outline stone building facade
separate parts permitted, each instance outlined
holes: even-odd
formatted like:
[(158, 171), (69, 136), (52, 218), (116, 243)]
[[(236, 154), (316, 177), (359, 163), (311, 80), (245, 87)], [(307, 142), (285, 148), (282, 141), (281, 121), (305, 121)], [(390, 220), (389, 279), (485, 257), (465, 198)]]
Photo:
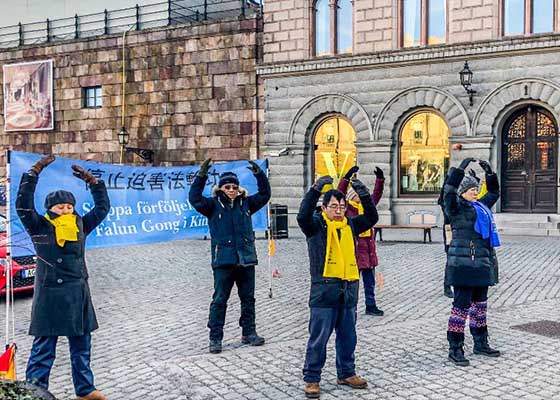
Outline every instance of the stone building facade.
[[(558, 130), (560, 122), (560, 42), (557, 0), (550, 0), (550, 10), (539, 13), (530, 7), (515, 9), (508, 0), (301, 0), (267, 0), (264, 10), (264, 62), (257, 70), (265, 82), (265, 127), (263, 151), (270, 155), (271, 175), (274, 202), (288, 204), (292, 216), (296, 211), (302, 196), (322, 168), (318, 159), (325, 145), (318, 138), (325, 123), (337, 119), (352, 125), (353, 156), (360, 167), (360, 178), (372, 186), (374, 166), (380, 166), (386, 174), (385, 193), (379, 207), (381, 222), (398, 224), (441, 223), (441, 214), (436, 202), (445, 171), (466, 157), (489, 160), (502, 182), (502, 198), (495, 208), (499, 214), (544, 214), (557, 217), (560, 212)], [(466, 62), (472, 74), (472, 104), (459, 76)], [(346, 152), (337, 147), (331, 159), (333, 166), (341, 164), (340, 156)], [(338, 146), (333, 132), (332, 146)], [(475, 166), (474, 171), (480, 176), (482, 171)], [(349, 167), (347, 162), (337, 173)]]
[[(263, 130), (263, 92), (256, 73), (256, 67), (262, 56), (262, 21), (258, 13), (219, 20), (142, 30), (129, 32), (126, 38), (125, 52), (127, 75), (124, 101), (126, 105), (124, 124), (130, 135), (129, 146), (154, 150), (154, 165), (179, 165), (199, 162), (207, 157), (217, 160), (256, 159)], [(54, 131), (36, 131), (4, 132), (4, 114), (0, 118), (0, 146), (5, 149), (42, 153), (114, 163), (120, 162), (121, 148), (116, 137), (122, 126), (123, 87), (122, 82), (123, 54), (123, 35), (119, 33), (91, 38), (54, 42), (0, 51), (0, 64), (53, 59), (54, 91)], [(100, 107), (89, 108), (86, 104), (86, 89), (100, 87)], [(131, 153), (125, 153), (124, 163), (142, 163), (141, 159)], [(0, 165), (5, 165), (3, 153), (0, 157)], [(5, 176), (5, 170), (0, 170), (0, 175)]]

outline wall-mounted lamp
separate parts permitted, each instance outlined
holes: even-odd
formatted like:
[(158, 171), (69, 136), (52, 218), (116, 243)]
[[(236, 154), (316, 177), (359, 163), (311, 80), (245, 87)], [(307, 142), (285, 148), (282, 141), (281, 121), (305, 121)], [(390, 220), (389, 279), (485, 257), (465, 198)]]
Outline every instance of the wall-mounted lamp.
[(473, 73), (470, 69), (467, 61), (465, 61), (464, 68), (459, 72), (461, 84), (465, 89), (467, 93), (469, 96), (470, 106), (473, 106), (473, 96), (476, 92), (476, 90), (471, 89)]
[(129, 143), (129, 134), (125, 127), (123, 126), (117, 135), (119, 144), (121, 145), (121, 164), (122, 162), (122, 151), (131, 152), (139, 156), (143, 160), (152, 163), (153, 161), (154, 151), (147, 149), (128, 147), (125, 146)]

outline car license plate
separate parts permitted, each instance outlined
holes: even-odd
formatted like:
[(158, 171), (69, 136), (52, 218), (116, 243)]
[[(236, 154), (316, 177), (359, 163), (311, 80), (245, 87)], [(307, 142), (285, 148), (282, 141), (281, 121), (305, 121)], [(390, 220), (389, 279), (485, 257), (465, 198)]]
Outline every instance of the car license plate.
[(34, 277), (36, 269), (35, 268), (31, 268), (31, 269), (22, 270), (21, 272), (22, 276), (24, 279)]

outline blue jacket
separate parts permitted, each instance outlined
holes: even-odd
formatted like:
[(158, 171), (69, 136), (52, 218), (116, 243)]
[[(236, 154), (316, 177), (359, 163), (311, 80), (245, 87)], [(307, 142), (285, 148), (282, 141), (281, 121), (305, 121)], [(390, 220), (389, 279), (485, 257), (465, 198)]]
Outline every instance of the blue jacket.
[[(477, 214), (472, 204), (461, 197), (457, 191), (464, 176), (464, 170), (452, 168), (445, 183), (443, 200), (445, 212), (449, 219), (452, 229), (452, 239), (448, 251), (448, 283), (455, 286), (466, 286), (481, 287), (494, 285), (498, 282), (497, 269), (497, 257), (489, 239), (484, 239), (475, 229)], [(490, 209), (499, 199), (499, 183), (495, 174), (486, 175), (488, 193), (478, 200)]]
[(246, 190), (240, 187), (241, 194), (232, 202), (219, 188), (214, 188), (214, 196), (210, 198), (202, 195), (208, 176), (202, 177), (197, 175), (191, 187), (189, 194), (189, 202), (199, 213), (207, 217), (211, 239), (211, 246), (212, 268), (232, 265), (253, 266), (258, 263), (255, 246), (255, 237), (253, 229), (251, 216), (263, 207), (269, 201), (271, 194), (270, 185), (264, 172), (260, 172), (255, 175), (259, 191), (255, 194), (248, 197)]
[[(309, 303), (310, 307), (332, 308), (341, 306), (349, 308), (356, 307), (358, 298), (359, 281), (346, 281), (336, 278), (323, 278), (323, 274), (326, 252), (327, 226), (320, 212), (315, 211), (316, 205), (322, 193), (311, 187), (305, 196), (301, 204), (297, 217), (298, 224), (307, 239), (310, 267), (311, 283)], [(364, 215), (348, 218), (348, 223), (351, 228), (356, 242), (359, 234), (372, 228), (378, 222), (378, 213), (369, 194), (360, 198), (364, 209)]]

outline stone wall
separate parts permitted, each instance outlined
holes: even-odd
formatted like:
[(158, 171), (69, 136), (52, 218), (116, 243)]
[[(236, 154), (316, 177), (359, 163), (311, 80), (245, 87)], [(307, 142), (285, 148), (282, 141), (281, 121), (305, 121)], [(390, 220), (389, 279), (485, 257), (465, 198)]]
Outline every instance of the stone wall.
[[(259, 143), (262, 139), (263, 113), (263, 91), (256, 74), (256, 66), (262, 55), (262, 21), (256, 18), (226, 20), (219, 22), (135, 32), (130, 32), (126, 40), (127, 71), (125, 124), (130, 134), (130, 146), (155, 150), (155, 165), (177, 165), (199, 162), (208, 156), (216, 160), (228, 160), (257, 157)], [(41, 153), (54, 153), (61, 156), (119, 163), (120, 150), (116, 135), (121, 126), (122, 84), (122, 35), (85, 40), (70, 41), (0, 52), (0, 65), (26, 61), (52, 59), (54, 72), (54, 106), (55, 130), (50, 132), (3, 132), (4, 115), (0, 117), (0, 144), (2, 148)], [(83, 87), (102, 85), (103, 107), (96, 109), (83, 108)], [(125, 159), (125, 163), (137, 163), (142, 161), (131, 153)], [(6, 162), (1, 155), (0, 166)], [(5, 175), (1, 168), (0, 175)]]
[[(361, 179), (368, 185), (373, 185), (375, 165), (381, 167), (387, 176), (384, 196), (379, 205), (381, 222), (410, 224), (409, 217), (418, 212), (436, 215), (439, 221), (440, 211), (435, 198), (408, 198), (398, 196), (398, 147), (400, 127), (407, 116), (420, 109), (431, 109), (443, 116), (450, 129), (450, 145), (461, 144), (462, 150), (451, 150), (451, 164), (456, 165), (465, 157), (489, 159), (494, 169), (500, 173), (501, 151), (501, 126), (515, 108), (530, 104), (540, 105), (553, 114), (556, 124), (560, 124), (560, 81), (556, 72), (560, 63), (560, 51), (549, 48), (547, 42), (560, 40), (558, 35), (536, 39), (525, 39), (511, 44), (511, 51), (483, 54), (493, 46), (473, 46), (473, 55), (454, 58), (437, 58), (438, 50), (405, 56), (408, 62), (397, 65), (394, 61), (397, 57), (389, 53), (387, 62), (373, 56), (370, 66), (344, 67), (349, 61), (345, 59), (338, 60), (339, 64), (307, 71), (302, 71), (300, 66), (263, 66), (258, 69), (264, 74), (267, 97), (265, 113), (265, 140), (263, 151), (272, 152), (288, 148), (286, 156), (270, 158), (270, 174), (273, 191), (273, 202), (288, 205), (292, 217), (290, 223), (295, 224), (294, 216), (303, 195), (311, 183), (311, 164), (313, 160), (309, 150), (313, 132), (313, 121), (327, 113), (342, 114), (351, 122), (357, 134), (356, 147)], [(460, 84), (458, 73), (462, 68), (465, 57), (469, 59), (469, 64), (475, 75), (473, 87), (477, 92), (474, 97), (474, 105), (470, 106), (464, 89)], [(449, 46), (449, 52), (461, 53), (460, 45)], [(517, 49), (522, 47), (533, 48), (532, 53)], [(364, 64), (364, 57), (356, 57), (357, 62)], [(275, 75), (276, 69), (284, 73)]]
[[(311, 59), (310, 27), (312, 14), (312, 0), (266, 0), (264, 9), (265, 31), (264, 50), (266, 63), (283, 62)], [(397, 50), (401, 47), (397, 40), (399, 27), (398, 5), (400, 0), (354, 0), (353, 38), (353, 54), (362, 54), (392, 50)], [(500, 10), (501, 0), (447, 0), (447, 44), (501, 39)], [(326, 57), (320, 57), (321, 62)]]

